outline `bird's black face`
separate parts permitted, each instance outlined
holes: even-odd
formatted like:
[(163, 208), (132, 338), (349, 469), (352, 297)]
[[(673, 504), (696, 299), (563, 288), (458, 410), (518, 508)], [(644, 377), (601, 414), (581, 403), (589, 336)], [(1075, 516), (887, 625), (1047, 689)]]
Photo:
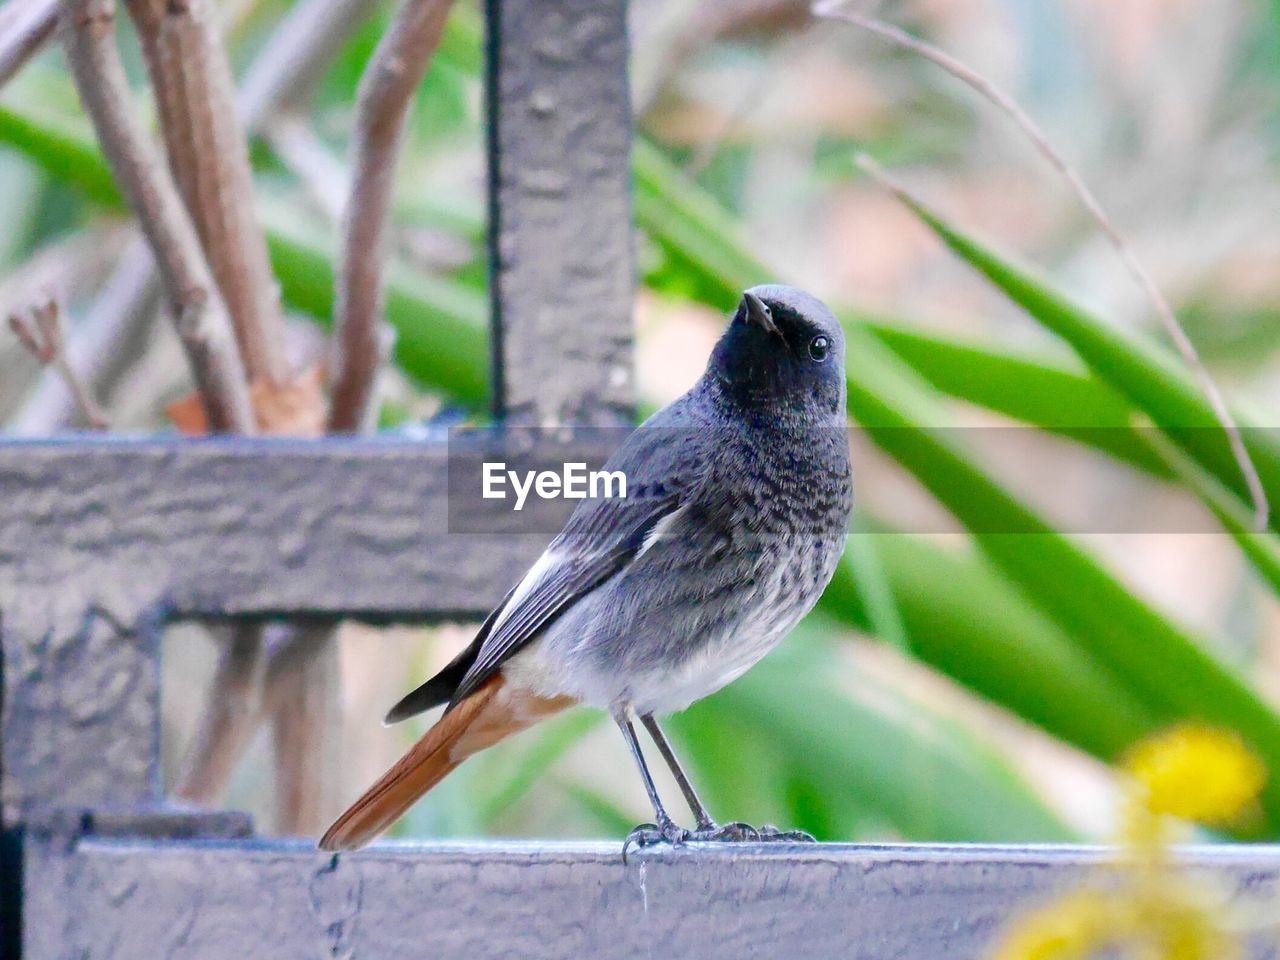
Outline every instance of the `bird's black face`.
[(709, 369), (734, 398), (752, 405), (774, 405), (793, 410), (843, 414), (845, 401), (844, 338), (840, 324), (821, 301), (795, 288), (777, 285), (765, 285), (746, 290), (730, 325), (713, 352)]

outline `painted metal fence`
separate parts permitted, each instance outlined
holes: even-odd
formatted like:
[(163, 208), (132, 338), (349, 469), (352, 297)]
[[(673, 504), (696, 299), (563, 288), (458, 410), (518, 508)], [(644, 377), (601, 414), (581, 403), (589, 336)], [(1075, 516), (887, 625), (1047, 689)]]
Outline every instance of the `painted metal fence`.
[[(257, 838), (246, 815), (181, 809), (166, 803), (159, 774), (159, 649), (165, 625), (183, 619), (270, 618), (430, 622), (485, 613), (542, 547), (543, 536), (448, 534), (445, 444), (391, 441), (69, 440), (0, 443), (0, 880), (0, 957), (59, 958), (405, 957), (888, 958), (977, 958), (1010, 908), (1071, 881), (1097, 854), (1076, 849), (813, 846), (641, 851), (623, 865), (618, 844), (443, 844), (391, 846), (334, 858), (299, 842)], [(622, 0), (491, 0), (488, 16), (489, 144), (495, 410), (510, 424), (620, 423), (632, 412), (632, 267), (625, 4)], [(1271, 895), (1280, 879), (1280, 855), (1267, 848), (1221, 848), (1193, 855), (1226, 869), (1243, 891)]]

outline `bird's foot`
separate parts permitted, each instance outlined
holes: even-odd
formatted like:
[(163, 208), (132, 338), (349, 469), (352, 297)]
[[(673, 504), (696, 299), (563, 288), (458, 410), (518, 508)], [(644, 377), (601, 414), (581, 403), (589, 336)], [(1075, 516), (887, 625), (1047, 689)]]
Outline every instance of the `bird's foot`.
[(703, 842), (753, 842), (760, 840), (760, 831), (749, 824), (742, 822), (735, 822), (719, 825), (713, 822), (701, 824), (690, 834), (689, 840)]
[(765, 842), (808, 843), (815, 843), (817, 839), (805, 831), (797, 830), (784, 831), (771, 824), (767, 824), (758, 829), (758, 841)]
[(665, 843), (675, 847), (681, 845), (693, 836), (691, 832), (668, 819), (658, 823), (647, 823), (637, 826), (628, 835), (623, 845), (622, 856), (625, 865), (628, 852), (633, 845), (639, 848)]

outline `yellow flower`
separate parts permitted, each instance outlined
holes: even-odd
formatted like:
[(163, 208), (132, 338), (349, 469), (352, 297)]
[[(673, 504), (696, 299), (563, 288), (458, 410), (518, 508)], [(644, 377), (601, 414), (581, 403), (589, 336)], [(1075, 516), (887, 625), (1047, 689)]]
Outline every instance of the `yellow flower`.
[(1186, 881), (1175, 866), (1171, 846), (1184, 826), (1170, 817), (1217, 825), (1238, 817), (1256, 798), (1266, 778), (1263, 765), (1234, 733), (1188, 723), (1144, 741), (1133, 748), (1124, 763), (1133, 785), (1125, 794), (1122, 815), (1123, 856), (1119, 860), (1118, 884), (1106, 889), (1083, 889), (1017, 917), (994, 948), (991, 960), (1082, 960), (1118, 956), (1131, 960), (1234, 960), (1243, 954), (1240, 940), (1223, 921), (1222, 909), (1207, 896), (1207, 888)]
[(992, 960), (1065, 960), (1089, 956), (1094, 951), (1106, 945), (1120, 926), (1116, 921), (1114, 905), (1104, 896), (1087, 891), (1064, 896), (1056, 902), (1018, 917), (1005, 933), (992, 956)]
[(1187, 723), (1145, 740), (1135, 746), (1126, 759), (1125, 768), (1140, 785), (1144, 793), (1144, 804), (1153, 814), (1166, 814), (1206, 824), (1223, 824), (1238, 816), (1258, 795), (1266, 779), (1266, 771), (1262, 763), (1233, 732)]

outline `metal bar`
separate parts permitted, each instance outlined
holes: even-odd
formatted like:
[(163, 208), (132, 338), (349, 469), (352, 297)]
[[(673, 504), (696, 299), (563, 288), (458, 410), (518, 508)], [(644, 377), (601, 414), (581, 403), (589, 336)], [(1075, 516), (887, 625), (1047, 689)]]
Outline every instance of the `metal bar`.
[[(889, 960), (965, 960), (984, 956), (996, 932), (1015, 912), (1085, 878), (1100, 862), (1100, 851), (1081, 848), (824, 845), (782, 848), (709, 845), (634, 853), (624, 867), (618, 844), (552, 844), (381, 846), (355, 855), (325, 856), (302, 844), (273, 842), (161, 843), (137, 841), (43, 837), (28, 843), (27, 876), (33, 895), (28, 907), (26, 960), (181, 956), (186, 960), (259, 955), (267, 942), (275, 958), (430, 956), (439, 960), (573, 956), (618, 958), (691, 957), (708, 960), (764, 956), (819, 960), (853, 956)], [(1238, 905), (1274, 903), (1280, 878), (1280, 851), (1273, 847), (1213, 847), (1186, 852), (1186, 862), (1225, 880)], [(1276, 957), (1275, 947), (1259, 940), (1251, 958)]]
[(487, 0), (488, 121), (491, 281), (495, 412), (511, 421), (540, 424), (607, 424), (630, 420), (633, 405), (632, 334), (633, 261), (630, 186), (631, 119), (627, 78), (626, 0)]
[(160, 800), (159, 753), (159, 622), (154, 609), (134, 604), (138, 595), (128, 583), (91, 601), (77, 595), (75, 582), (68, 581), (61, 593), (24, 596), (19, 603), (4, 607), (0, 625), (3, 685), (0, 703), (0, 825), (11, 828), (36, 811), (56, 807), (152, 805)]
[[(318, 442), (240, 440), (0, 442), (0, 806), (0, 823), (12, 826), (45, 807), (157, 802), (158, 798), (158, 642), (165, 622), (183, 617), (358, 616), (377, 621), (404, 619), (423, 621), (483, 615), (516, 580), (559, 525), (532, 525), (539, 533), (451, 533), (447, 444), (349, 440)], [(469, 449), (472, 466), (490, 454), (500, 458), (508, 435)], [(540, 504), (506, 515), (527, 529)], [(616, 443), (617, 431), (602, 431), (601, 436)]]
[(168, 617), (303, 615), (425, 620), (482, 614), (499, 600), (549, 538), (549, 534), (450, 534), (446, 444), (366, 440), (294, 441), (217, 440), (103, 441), (0, 443), (0, 611), (9, 611), (18, 600), (54, 596), (77, 617), (93, 602), (111, 608), (123, 590), (133, 611), (157, 603)]

